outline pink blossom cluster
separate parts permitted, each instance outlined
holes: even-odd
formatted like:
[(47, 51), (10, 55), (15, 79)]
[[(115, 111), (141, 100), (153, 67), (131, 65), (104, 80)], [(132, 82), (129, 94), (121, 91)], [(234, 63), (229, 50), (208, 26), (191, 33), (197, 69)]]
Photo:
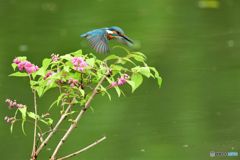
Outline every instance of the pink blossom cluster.
[(52, 61), (53, 61), (57, 62), (58, 60), (58, 58), (59, 54), (55, 55), (54, 53), (50, 56), (52, 57)]
[(74, 87), (74, 84), (79, 82), (77, 81), (79, 80), (75, 80), (70, 77), (69, 78), (68, 84), (70, 84), (70, 87)]
[(53, 74), (52, 73), (52, 72), (48, 70), (47, 73), (47, 75), (43, 78), (44, 80)]
[(26, 69), (27, 74), (28, 73), (32, 73), (37, 71), (38, 70), (39, 70), (38, 66), (37, 66), (26, 60), (22, 62), (20, 59), (16, 58), (12, 61), (16, 64), (18, 64), (18, 67), (21, 72), (23, 69)]
[(84, 62), (84, 58), (82, 57), (74, 57), (76, 58), (72, 58), (71, 61), (74, 66), (75, 66), (74, 70), (77, 71), (77, 70), (79, 71), (83, 71), (86, 69), (82, 68), (90, 65), (85, 61)]
[(5, 120), (8, 122), (10, 122), (10, 120), (12, 124), (13, 121), (11, 121), (15, 118), (12, 117), (10, 118), (6, 116), (4, 119)]
[(126, 74), (122, 74), (124, 75), (120, 77), (122, 78), (118, 79), (118, 83), (114, 82), (111, 83), (112, 87), (119, 85), (123, 85), (123, 83), (126, 83), (126, 79), (124, 79), (130, 77)]
[(24, 106), (25, 105), (19, 104), (17, 104), (15, 99), (14, 102), (9, 99), (8, 98), (5, 102), (9, 103), (10, 108), (13, 108), (14, 105), (19, 108), (23, 108)]

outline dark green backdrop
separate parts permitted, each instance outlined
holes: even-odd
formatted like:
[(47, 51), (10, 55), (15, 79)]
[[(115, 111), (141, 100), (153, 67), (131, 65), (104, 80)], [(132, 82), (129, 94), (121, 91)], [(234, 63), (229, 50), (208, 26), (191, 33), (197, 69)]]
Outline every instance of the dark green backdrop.
[[(21, 131), (21, 124), (16, 123), (12, 135), (9, 130), (10, 124), (3, 121), (6, 115), (13, 116), (14, 112), (10, 110), (5, 102), (6, 98), (15, 99), (20, 103), (28, 105), (30, 109), (33, 104), (33, 96), (30, 90), (28, 80), (24, 78), (7, 77), (13, 72), (10, 64), (15, 57), (24, 55), (28, 57), (28, 60), (40, 66), (43, 59), (54, 53), (62, 55), (80, 49), (85, 53), (95, 52), (88, 44), (86, 39), (80, 37), (81, 34), (94, 29), (105, 27), (117, 26), (122, 28), (128, 37), (140, 43), (142, 52), (148, 57), (147, 62), (150, 66), (156, 67), (163, 79), (162, 89), (158, 89), (156, 80), (145, 78), (142, 86), (133, 93), (128, 85), (122, 87), (127, 96), (118, 98), (113, 91), (112, 102), (106, 97), (97, 96), (91, 104), (95, 112), (87, 111), (72, 134), (61, 149), (58, 158), (83, 148), (106, 135), (106, 141), (71, 159), (98, 160), (156, 160), (163, 159), (168, 160), (177, 159), (181, 160), (190, 159), (200, 160), (211, 159), (209, 151), (222, 152), (240, 152), (239, 147), (240, 100), (239, 96), (240, 86), (240, 1), (236, 0), (134, 0), (106, 0), (70, 1), (44, 0), (39, 1), (27, 0), (0, 0), (0, 102), (1, 106), (0, 119), (0, 143), (1, 159), (8, 160), (25, 160), (30, 158), (32, 143), (33, 125), (25, 123), (26, 137)], [(58, 140), (64, 133), (57, 133), (55, 138), (51, 139), (39, 156), (39, 160), (45, 159), (51, 155)], [(46, 94), (44, 98), (38, 99), (39, 113), (45, 111), (57, 96), (54, 90)], [(110, 41), (109, 46), (113, 54), (122, 53), (121, 49), (111, 49), (119, 43)], [(215, 159), (237, 159), (240, 157), (215, 157)], [(56, 107), (49, 111), (51, 115), (60, 110)], [(96, 54), (100, 60), (108, 55)]]

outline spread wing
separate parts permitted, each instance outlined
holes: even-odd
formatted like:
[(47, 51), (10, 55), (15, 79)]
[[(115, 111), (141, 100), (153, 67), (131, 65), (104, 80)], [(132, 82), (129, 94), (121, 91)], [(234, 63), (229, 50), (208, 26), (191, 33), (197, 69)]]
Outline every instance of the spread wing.
[(96, 29), (98, 30), (94, 30), (82, 35), (82, 37), (86, 37), (91, 47), (95, 49), (97, 51), (95, 52), (104, 53), (108, 53), (110, 52), (107, 44), (108, 40), (107, 34), (106, 30), (102, 29)]

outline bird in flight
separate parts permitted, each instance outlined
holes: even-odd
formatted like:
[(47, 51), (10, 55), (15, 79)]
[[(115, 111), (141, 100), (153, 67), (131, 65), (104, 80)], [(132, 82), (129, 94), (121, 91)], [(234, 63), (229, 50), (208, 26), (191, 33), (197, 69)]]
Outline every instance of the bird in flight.
[(108, 53), (110, 52), (108, 47), (107, 42), (112, 39), (113, 39), (123, 44), (130, 46), (129, 42), (133, 44), (134, 44), (134, 42), (126, 36), (121, 28), (114, 26), (115, 27), (106, 28), (102, 28), (90, 31), (86, 33), (81, 35), (81, 37), (86, 37), (91, 47), (97, 51), (95, 52), (102, 53)]

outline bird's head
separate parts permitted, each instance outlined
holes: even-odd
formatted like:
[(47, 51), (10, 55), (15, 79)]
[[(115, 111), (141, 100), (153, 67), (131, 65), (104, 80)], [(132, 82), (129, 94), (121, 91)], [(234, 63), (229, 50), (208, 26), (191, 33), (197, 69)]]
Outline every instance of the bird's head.
[(133, 44), (135, 43), (131, 40), (131, 39), (126, 36), (121, 28), (117, 27), (114, 26), (114, 27), (109, 28), (106, 30), (107, 32), (111, 37), (112, 38), (123, 38)]

